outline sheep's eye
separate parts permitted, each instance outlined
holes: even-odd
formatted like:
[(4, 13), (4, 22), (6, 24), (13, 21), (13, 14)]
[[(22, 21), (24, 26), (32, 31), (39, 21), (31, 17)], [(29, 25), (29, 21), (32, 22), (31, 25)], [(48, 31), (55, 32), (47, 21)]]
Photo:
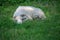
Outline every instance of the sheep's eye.
[(25, 20), (27, 18), (22, 18), (22, 20)]
[(26, 15), (21, 15), (21, 17), (24, 17)]
[(22, 19), (22, 21), (26, 20), (26, 15), (22, 14), (24, 15), (21, 15)]

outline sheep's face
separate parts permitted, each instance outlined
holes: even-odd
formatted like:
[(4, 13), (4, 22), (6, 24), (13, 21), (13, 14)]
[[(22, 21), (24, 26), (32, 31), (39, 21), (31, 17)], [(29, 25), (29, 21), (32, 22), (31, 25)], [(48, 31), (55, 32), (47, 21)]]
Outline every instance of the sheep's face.
[(16, 21), (19, 25), (20, 24), (25, 21), (29, 19), (28, 18), (26, 15), (22, 15), (14, 17), (15, 23)]
[(22, 17), (18, 16), (17, 15), (14, 19), (16, 23), (17, 22), (18, 24), (22, 23)]

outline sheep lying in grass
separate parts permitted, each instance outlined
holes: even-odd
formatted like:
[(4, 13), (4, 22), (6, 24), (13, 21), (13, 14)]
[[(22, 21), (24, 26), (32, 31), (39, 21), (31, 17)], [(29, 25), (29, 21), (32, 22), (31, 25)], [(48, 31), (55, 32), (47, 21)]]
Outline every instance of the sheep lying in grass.
[(37, 8), (29, 6), (19, 6), (14, 13), (13, 16), (14, 21), (15, 21), (20, 24), (21, 23), (28, 20), (38, 19), (42, 19), (42, 20), (46, 18), (46, 17), (43, 11), (39, 8)]

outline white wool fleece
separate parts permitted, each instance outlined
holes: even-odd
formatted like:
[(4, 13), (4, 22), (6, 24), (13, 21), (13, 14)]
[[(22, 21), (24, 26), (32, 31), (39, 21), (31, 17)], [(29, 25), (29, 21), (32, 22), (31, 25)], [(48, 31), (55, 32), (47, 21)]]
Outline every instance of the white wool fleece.
[[(33, 20), (33, 18), (37, 18), (38, 17), (42, 19), (45, 19), (46, 17), (43, 11), (39, 8), (37, 8), (29, 6), (19, 6), (14, 13), (13, 16), (14, 19), (17, 20), (17, 23), (22, 23), (24, 21), (21, 19), (25, 19), (23, 20), (28, 19), (26, 20), (30, 19), (28, 20)], [(19, 18), (18, 19), (18, 17), (19, 17)]]

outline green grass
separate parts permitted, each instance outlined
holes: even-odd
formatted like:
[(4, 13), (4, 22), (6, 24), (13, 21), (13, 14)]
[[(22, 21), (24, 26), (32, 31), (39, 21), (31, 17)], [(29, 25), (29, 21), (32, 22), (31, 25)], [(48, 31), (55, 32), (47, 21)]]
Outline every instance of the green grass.
[[(22, 3), (17, 5), (16, 3), (16, 5), (6, 6), (0, 6), (0, 12), (1, 10), (0, 15), (0, 40), (60, 40), (60, 16), (59, 12), (60, 14), (59, 9), (60, 9), (58, 5), (60, 3), (54, 3), (54, 5), (50, 2), (47, 3), (49, 4), (44, 4), (44, 2), (38, 4), (37, 2), (32, 2), (27, 4), (27, 2)], [(45, 13), (47, 17), (47, 19), (42, 21), (42, 20), (37, 21), (39, 20), (37, 20), (24, 22), (23, 24), (18, 24), (14, 23), (11, 19), (13, 15), (14, 12), (19, 5), (22, 5), (33, 6), (41, 8)], [(35, 4), (32, 4), (33, 3)]]

